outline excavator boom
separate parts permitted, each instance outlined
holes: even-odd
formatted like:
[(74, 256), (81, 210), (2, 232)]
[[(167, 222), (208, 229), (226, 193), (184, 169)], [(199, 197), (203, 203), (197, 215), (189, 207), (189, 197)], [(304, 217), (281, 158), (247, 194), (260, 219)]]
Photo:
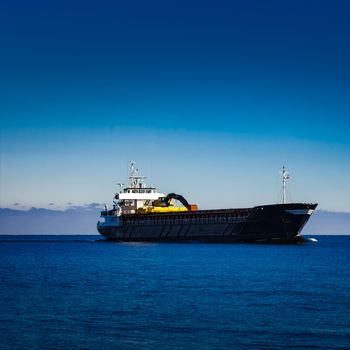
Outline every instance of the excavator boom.
[(185, 198), (181, 195), (173, 193), (169, 193), (164, 199), (164, 202), (166, 206), (170, 206), (172, 198), (173, 199), (180, 201), (189, 211), (191, 211), (191, 207)]

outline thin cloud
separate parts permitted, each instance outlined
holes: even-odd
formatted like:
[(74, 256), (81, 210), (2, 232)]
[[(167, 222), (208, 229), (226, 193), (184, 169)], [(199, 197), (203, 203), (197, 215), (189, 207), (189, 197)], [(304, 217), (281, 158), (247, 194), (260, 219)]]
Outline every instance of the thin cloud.
[(96, 209), (101, 207), (103, 205), (100, 203), (93, 202), (88, 204), (87, 203), (86, 208), (91, 209)]

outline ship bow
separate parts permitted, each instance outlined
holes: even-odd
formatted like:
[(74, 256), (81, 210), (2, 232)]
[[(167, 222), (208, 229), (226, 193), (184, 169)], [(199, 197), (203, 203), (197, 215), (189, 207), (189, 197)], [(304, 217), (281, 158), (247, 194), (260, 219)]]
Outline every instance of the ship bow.
[(291, 241), (300, 239), (300, 235), (303, 228), (313, 213), (318, 204), (294, 203), (289, 204), (281, 204), (261, 206), (254, 208), (253, 216), (260, 221), (259, 234), (270, 240), (289, 240)]

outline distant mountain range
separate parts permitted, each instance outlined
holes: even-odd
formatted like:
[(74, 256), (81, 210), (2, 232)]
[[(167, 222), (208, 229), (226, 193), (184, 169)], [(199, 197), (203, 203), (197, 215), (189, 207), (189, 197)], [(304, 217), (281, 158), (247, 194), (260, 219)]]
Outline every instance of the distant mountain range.
[(304, 234), (350, 234), (350, 212), (336, 212), (321, 210), (316, 210), (306, 225), (303, 231)]
[[(32, 208), (29, 210), (18, 210), (6, 208), (0, 208), (0, 234), (9, 234), (13, 235), (28, 234), (97, 234), (96, 225), (102, 205), (96, 203), (92, 203), (86, 206), (79, 206), (71, 207), (63, 211), (39, 208)], [(350, 213), (344, 212), (334, 212), (319, 210), (313, 214), (303, 231), (304, 234), (350, 234)]]
[(62, 211), (40, 208), (32, 208), (29, 210), (17, 210), (5, 208), (0, 208), (0, 234), (98, 234), (96, 227), (100, 211), (100, 207), (92, 205), (81, 207), (72, 207)]

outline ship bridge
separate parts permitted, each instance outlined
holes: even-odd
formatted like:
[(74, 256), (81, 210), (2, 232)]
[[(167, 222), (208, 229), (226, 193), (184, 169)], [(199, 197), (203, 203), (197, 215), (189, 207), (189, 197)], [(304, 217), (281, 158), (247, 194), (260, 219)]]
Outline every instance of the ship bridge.
[(155, 187), (151, 186), (147, 186), (145, 182), (146, 176), (142, 176), (138, 174), (138, 170), (134, 161), (130, 161), (130, 168), (129, 183), (126, 188), (123, 184), (119, 183), (120, 191), (115, 195), (115, 199), (118, 200), (118, 204), (121, 208), (123, 213), (128, 214), (135, 213), (137, 209), (146, 206), (150, 205), (153, 201), (166, 196), (162, 193), (158, 193)]

